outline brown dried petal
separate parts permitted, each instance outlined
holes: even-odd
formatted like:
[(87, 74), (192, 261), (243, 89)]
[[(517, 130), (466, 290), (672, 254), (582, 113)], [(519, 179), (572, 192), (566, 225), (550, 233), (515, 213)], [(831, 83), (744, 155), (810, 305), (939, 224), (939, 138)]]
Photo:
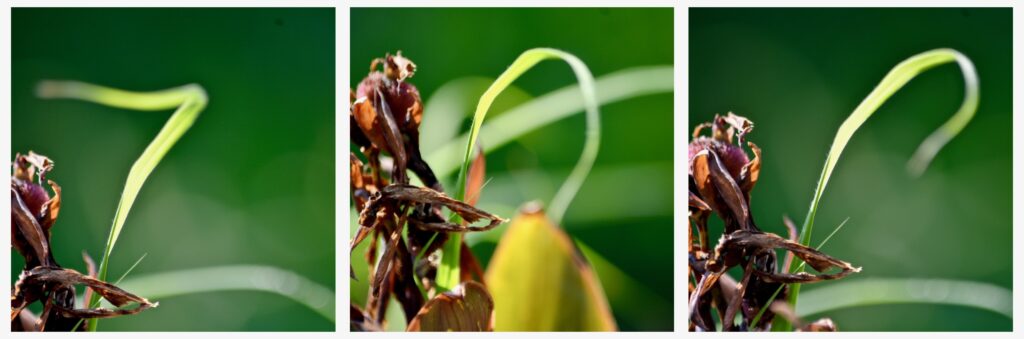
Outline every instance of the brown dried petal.
[[(733, 218), (739, 225), (731, 225), (726, 222), (726, 232), (732, 232), (737, 229), (748, 229), (752, 228), (746, 199), (736, 182), (722, 164), (715, 153), (706, 150), (697, 154), (692, 160), (694, 177), (702, 197), (706, 198), (705, 202), (712, 206), (724, 219)], [(724, 212), (722, 206), (716, 206), (720, 200), (724, 202), (729, 209)]]
[[(393, 184), (382, 189), (380, 200), (406, 201), (421, 204), (439, 205), (445, 207), (459, 215), (462, 219), (471, 224), (483, 219), (490, 220), (489, 224), (477, 227), (473, 226), (458, 225), (446, 222), (440, 223), (422, 222), (415, 220), (409, 221), (418, 226), (432, 228), (452, 232), (479, 231), (488, 230), (502, 223), (507, 222), (507, 220), (474, 207), (470, 205), (453, 199), (440, 192), (427, 188), (405, 185)], [(363, 212), (367, 212), (373, 204), (373, 200)]]
[(761, 149), (752, 142), (748, 142), (748, 147), (750, 147), (754, 155), (754, 159), (742, 167), (740, 174), (739, 185), (741, 189), (746, 195), (748, 202), (749, 200), (750, 193), (756, 184), (758, 180), (761, 167)]
[[(749, 253), (758, 253), (781, 248), (789, 251), (809, 264), (816, 270), (823, 273), (816, 275), (804, 272), (794, 273), (781, 273), (758, 271), (754, 272), (769, 282), (794, 283), (808, 283), (841, 278), (851, 273), (859, 272), (860, 268), (854, 267), (848, 263), (832, 257), (814, 249), (795, 242), (784, 239), (776, 235), (769, 233), (738, 231), (727, 235), (716, 250), (716, 256), (725, 251), (735, 252), (742, 251)], [(824, 272), (834, 268), (841, 269), (838, 273), (829, 274)]]
[(11, 188), (11, 200), (12, 204), (11, 208), (12, 218), (15, 225), (13, 231), (17, 233), (12, 239), (17, 250), (25, 257), (27, 262), (38, 261), (37, 265), (46, 260), (49, 256), (49, 240), (45, 232), (14, 187)]
[(51, 180), (47, 181), (53, 191), (54, 195), (44, 206), (42, 213), (42, 217), (40, 221), (41, 226), (46, 234), (49, 236), (51, 227), (53, 226), (59, 214), (61, 203), (61, 187)]
[(395, 56), (389, 55), (391, 54), (386, 55), (385, 66), (385, 73), (388, 77), (390, 79), (401, 82), (402, 81), (413, 76), (417, 66), (410, 60), (402, 56), (399, 50)]
[(109, 301), (116, 306), (121, 307), (133, 302), (141, 304), (147, 307), (152, 307), (157, 305), (143, 298), (130, 293), (116, 286), (82, 274), (74, 270), (69, 269), (45, 267), (36, 267), (29, 272), (25, 278), (26, 284), (36, 284), (38, 283), (69, 286), (81, 284), (86, 286), (98, 293), (105, 299)]
[(451, 291), (439, 295), (427, 302), (408, 326), (407, 331), (489, 331), (493, 330), (494, 301), (485, 288), (480, 284), (472, 281), (468, 281), (461, 284)]
[(408, 183), (408, 179), (405, 172), (407, 167), (408, 157), (405, 149), (402, 135), (389, 105), (385, 99), (382, 90), (376, 89), (374, 99), (374, 106), (376, 110), (377, 118), (381, 125), (383, 134), (388, 150), (394, 159), (394, 169), (392, 174), (394, 182), (402, 184)]

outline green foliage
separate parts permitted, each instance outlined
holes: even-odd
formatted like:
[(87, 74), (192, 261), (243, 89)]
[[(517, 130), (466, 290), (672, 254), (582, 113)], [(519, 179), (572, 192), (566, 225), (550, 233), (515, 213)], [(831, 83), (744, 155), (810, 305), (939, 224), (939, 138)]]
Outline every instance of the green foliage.
[[(974, 115), (978, 105), (978, 78), (974, 67), (970, 60), (957, 51), (943, 48), (924, 52), (913, 56), (895, 66), (856, 108), (840, 127), (829, 151), (806, 218), (800, 232), (800, 243), (805, 245), (809, 244), (818, 207), (833, 170), (849, 140), (858, 129), (885, 101), (911, 80), (923, 72), (946, 63), (957, 62), (963, 73), (965, 84), (965, 97), (959, 110), (943, 125), (922, 143), (908, 164), (908, 170), (915, 175), (920, 175), (940, 149), (963, 129)], [(800, 284), (792, 284), (787, 302), (796, 307), (800, 292)], [(792, 328), (790, 324), (778, 317), (773, 326), (773, 330), (786, 331)], [(804, 265), (794, 265), (794, 272), (804, 271)]]
[[(524, 52), (501, 74), (481, 97), (474, 114), (461, 168), (457, 180), (455, 200), (464, 200), (467, 173), (481, 127), (491, 105), (499, 94), (521, 75), (540, 62), (549, 59), (561, 59), (570, 65), (580, 84), (587, 115), (586, 141), (579, 161), (553, 200), (551, 210), (554, 222), (559, 222), (565, 211), (592, 167), (598, 151), (600, 136), (600, 119), (594, 86), (594, 79), (586, 65), (575, 56), (559, 50), (548, 48), (535, 48)], [(443, 248), (441, 262), (437, 274), (438, 286), (446, 290), (451, 289), (459, 283), (459, 251), (462, 239), (461, 234), (453, 234)], [(457, 216), (453, 216), (453, 222), (461, 222)]]
[[(41, 98), (52, 99), (75, 99), (93, 102), (114, 107), (138, 110), (163, 110), (177, 107), (165, 125), (132, 166), (127, 178), (114, 218), (98, 271), (98, 279), (105, 282), (111, 253), (130, 211), (143, 184), (159, 162), (170, 149), (192, 125), (200, 113), (206, 106), (208, 99), (202, 87), (195, 84), (154, 92), (134, 92), (116, 89), (74, 81), (43, 81), (38, 86), (37, 93)], [(98, 319), (89, 319), (89, 330), (96, 331)], [(94, 294), (88, 305), (95, 305), (100, 299), (99, 294)]]

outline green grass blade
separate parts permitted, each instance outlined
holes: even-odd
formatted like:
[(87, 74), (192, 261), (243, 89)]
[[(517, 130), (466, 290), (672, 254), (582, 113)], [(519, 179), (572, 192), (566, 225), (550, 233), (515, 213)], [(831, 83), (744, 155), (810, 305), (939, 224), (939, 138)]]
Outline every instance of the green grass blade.
[(802, 317), (848, 308), (878, 305), (905, 304), (926, 304), (964, 306), (993, 312), (1013, 319), (1012, 291), (1000, 286), (981, 282), (940, 279), (869, 278), (830, 283), (804, 292), (796, 309), (798, 315)]
[[(584, 104), (579, 98), (580, 88), (577, 83), (556, 90), (517, 106), (498, 116), (492, 118), (480, 128), (479, 141), (485, 152), (488, 153), (501, 147), (521, 136), (583, 111)], [(597, 78), (594, 83), (599, 106), (646, 95), (669, 93), (673, 92), (673, 66), (646, 66), (621, 70)], [(446, 176), (459, 169), (462, 159), (458, 156), (468, 142), (469, 132), (435, 148), (425, 158), (437, 175)]]
[(332, 290), (293, 272), (274, 267), (253, 265), (233, 265), (181, 270), (141, 275), (124, 280), (120, 287), (151, 299), (163, 299), (192, 294), (228, 291), (255, 291), (268, 292), (289, 298), (309, 308), (330, 321), (335, 323), (335, 296)]
[[(130, 169), (114, 218), (98, 271), (98, 279), (105, 281), (111, 252), (123, 227), (124, 223), (139, 192), (146, 179), (163, 157), (190, 127), (207, 104), (208, 98), (202, 87), (196, 84), (192, 84), (165, 90), (150, 92), (132, 92), (75, 81), (57, 81), (48, 80), (40, 82), (37, 88), (37, 96), (47, 99), (77, 99), (125, 109), (146, 110), (162, 110), (178, 107), (154, 139), (146, 148)], [(89, 330), (95, 330), (97, 326), (97, 319), (90, 319)], [(98, 300), (99, 295), (94, 295), (91, 304)]]
[[(593, 76), (584, 63), (573, 55), (556, 49), (546, 48), (535, 48), (524, 52), (496, 79), (481, 97), (476, 109), (457, 180), (455, 195), (456, 199), (463, 200), (465, 192), (465, 178), (480, 130), (489, 108), (497, 96), (515, 80), (538, 63), (548, 59), (560, 59), (569, 64), (576, 76), (580, 86), (587, 115), (587, 128), (584, 148), (579, 161), (554, 198), (549, 209), (549, 213), (555, 223), (559, 223), (566, 209), (592, 166), (598, 152), (600, 135), (600, 120)], [(443, 289), (451, 289), (459, 283), (459, 250), (461, 235), (454, 233), (444, 247), (437, 278), (438, 285)], [(461, 222), (456, 217), (455, 222)]]
[[(915, 55), (895, 66), (857, 107), (840, 127), (831, 146), (800, 235), (800, 242), (805, 245), (809, 243), (813, 229), (814, 220), (820, 201), (834, 168), (849, 140), (861, 125), (890, 97), (916, 76), (932, 68), (954, 61), (959, 65), (965, 80), (965, 95), (963, 103), (955, 114), (950, 119), (923, 142), (908, 164), (908, 170), (915, 175), (921, 174), (941, 147), (962, 130), (975, 114), (979, 99), (978, 78), (972, 62), (965, 56), (953, 49), (943, 48), (928, 51)], [(793, 284), (788, 300), (791, 305), (796, 305), (799, 295), (800, 284)], [(779, 319), (773, 327), (781, 330), (790, 330), (790, 325)]]

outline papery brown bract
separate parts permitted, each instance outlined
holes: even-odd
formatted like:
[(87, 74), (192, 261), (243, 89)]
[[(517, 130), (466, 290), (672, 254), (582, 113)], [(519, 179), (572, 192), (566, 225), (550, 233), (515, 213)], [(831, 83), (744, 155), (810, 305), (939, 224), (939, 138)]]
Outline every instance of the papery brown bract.
[[(419, 128), (423, 115), (421, 98), (416, 87), (406, 81), (414, 75), (416, 65), (400, 53), (373, 60), (369, 74), (350, 95), (353, 102), (350, 117), (352, 123), (351, 140), (360, 150), (350, 153), (351, 186), (353, 202), (359, 215), (359, 227), (350, 244), (350, 252), (363, 241), (370, 241), (366, 256), (370, 272), (370, 288), (365, 309), (360, 309), (354, 305), (350, 328), (354, 330), (378, 330), (386, 327), (384, 316), (392, 296), (404, 310), (407, 325), (413, 324), (415, 317), (427, 309), (424, 305), (427, 297), (441, 293), (435, 283), (438, 262), (436, 252), (449, 240), (448, 233), (482, 231), (491, 229), (507, 220), (472, 206), (483, 182), (483, 155), (479, 156), (474, 164), (467, 190), (467, 203), (448, 197), (431, 169), (422, 158), (419, 146)], [(462, 282), (479, 281), (482, 290), (483, 274), (479, 264), (465, 243), (461, 243)], [(405, 170), (412, 170), (426, 187), (412, 186)], [(392, 157), (390, 174), (381, 168), (381, 155)], [(463, 221), (447, 220), (444, 207), (458, 215)], [(433, 297), (453, 298), (457, 296), (449, 293)], [(378, 245), (383, 244), (383, 252), (378, 261)], [(474, 225), (479, 220), (487, 220), (486, 224)], [(416, 325), (409, 330), (420, 329), (420, 320)], [(422, 328), (432, 328), (433, 320)], [(351, 278), (356, 278), (354, 271), (350, 269)], [(445, 304), (434, 304), (439, 309)], [(376, 70), (383, 64), (383, 71)]]
[[(726, 319), (721, 326), (723, 331), (742, 330), (768, 330), (775, 312), (765, 306), (773, 299), (784, 299), (788, 290), (781, 284), (796, 283), (808, 283), (841, 278), (861, 269), (816, 250), (795, 242), (795, 228), (787, 218), (785, 222), (790, 231), (790, 240), (762, 231), (756, 224), (750, 208), (751, 193), (760, 176), (762, 150), (755, 144), (744, 139), (755, 127), (750, 120), (732, 113), (722, 116), (716, 115), (713, 121), (697, 125), (688, 148), (689, 160), (689, 242), (690, 280), (697, 282), (689, 290), (690, 329), (712, 331), (716, 329), (711, 311), (714, 307), (718, 312), (718, 319)], [(712, 251), (708, 240), (708, 219), (712, 212), (722, 219), (725, 231)], [(795, 255), (821, 273), (789, 273), (789, 258)], [(732, 267), (743, 267), (743, 276), (738, 283), (725, 274)], [(779, 271), (775, 249), (782, 249), (787, 252), (786, 263)], [(701, 130), (711, 127), (711, 136), (701, 136)], [(742, 147), (744, 142), (754, 156), (752, 160)], [(829, 324), (823, 323), (813, 329), (827, 330)], [(739, 325), (733, 322), (737, 315), (741, 315)], [(697, 240), (693, 238), (694, 229), (698, 235)], [(752, 320), (760, 315), (757, 324)]]
[[(85, 326), (80, 326), (82, 319), (112, 317), (137, 313), (157, 305), (108, 283), (95, 279), (95, 266), (89, 257), (84, 255), (90, 274), (85, 275), (73, 270), (62, 268), (54, 259), (50, 241), (52, 229), (59, 214), (61, 203), (61, 188), (54, 181), (44, 178), (53, 167), (53, 162), (44, 156), (31, 152), (27, 155), (17, 155), (14, 161), (11, 185), (12, 245), (26, 260), (18, 281), (13, 286), (11, 300), (11, 311), (12, 331), (69, 331), (74, 329), (85, 330)], [(97, 293), (120, 308), (115, 309), (93, 308), (76, 308), (76, 285), (86, 285), (86, 300), (93, 293)], [(42, 313), (37, 317), (26, 308), (37, 300), (44, 304)], [(53, 192), (53, 198), (41, 184), (44, 179)], [(130, 303), (139, 304), (134, 308), (122, 308)]]
[(484, 286), (476, 282), (469, 281), (462, 283), (452, 290), (438, 295), (425, 304), (408, 326), (407, 331), (439, 332), (460, 331), (492, 331), (494, 318), (494, 301)]

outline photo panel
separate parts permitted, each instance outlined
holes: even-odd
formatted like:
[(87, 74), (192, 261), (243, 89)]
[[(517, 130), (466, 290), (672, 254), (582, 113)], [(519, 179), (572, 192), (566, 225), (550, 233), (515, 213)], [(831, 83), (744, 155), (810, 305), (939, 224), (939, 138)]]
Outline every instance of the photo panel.
[[(352, 331), (672, 331), (674, 319), (673, 182), (673, 8), (351, 8), (350, 13), (350, 128), (351, 208), (350, 212)], [(378, 22), (402, 22), (398, 25), (382, 25)]]
[(689, 124), (693, 127), (689, 151), (690, 240), (689, 245), (689, 331), (1011, 331), (1013, 324), (1012, 152), (1012, 13), (1010, 8), (690, 8), (689, 13)]
[(11, 76), (12, 232), (11, 270), (13, 331), (335, 331), (335, 89), (334, 8), (16, 8), (12, 10)]

